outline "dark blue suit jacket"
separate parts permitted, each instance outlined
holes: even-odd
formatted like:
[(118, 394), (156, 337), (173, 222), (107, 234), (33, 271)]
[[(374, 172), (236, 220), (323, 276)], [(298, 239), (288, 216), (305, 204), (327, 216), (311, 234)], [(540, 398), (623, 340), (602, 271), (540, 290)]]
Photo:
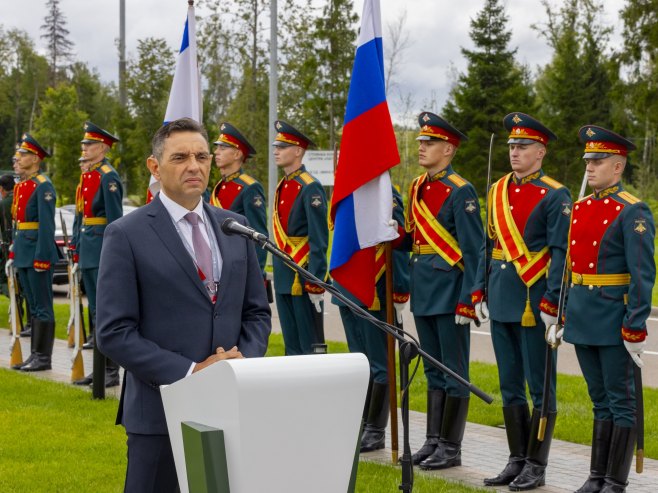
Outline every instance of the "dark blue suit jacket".
[(223, 264), (217, 303), (213, 305), (198, 275), (191, 256), (185, 248), (166, 209), (157, 196), (151, 203), (112, 223), (106, 229), (101, 255), (97, 299), (97, 339), (100, 350), (126, 369), (117, 419), (131, 434), (168, 434), (159, 386), (173, 383), (185, 377), (193, 362), (202, 362), (220, 346), (228, 350), (236, 345), (245, 357), (260, 357), (265, 353), (271, 328), (271, 315), (254, 246), (251, 242), (239, 236), (227, 236), (220, 229), (221, 222), (230, 217), (247, 224), (243, 216), (204, 204), (204, 208), (212, 223), (222, 256)]

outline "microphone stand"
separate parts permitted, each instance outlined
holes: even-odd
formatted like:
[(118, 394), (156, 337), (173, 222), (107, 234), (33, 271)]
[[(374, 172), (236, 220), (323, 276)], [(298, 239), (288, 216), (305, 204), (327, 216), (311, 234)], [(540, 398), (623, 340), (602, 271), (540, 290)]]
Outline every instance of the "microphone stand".
[(347, 298), (333, 286), (319, 279), (293, 261), (288, 254), (284, 252), (263, 235), (253, 236), (246, 234), (241, 235), (257, 243), (261, 247), (280, 259), (289, 267), (297, 272), (302, 278), (322, 287), (336, 297), (356, 315), (367, 320), (384, 332), (395, 338), (399, 344), (400, 370), (400, 387), (403, 393), (401, 399), (403, 434), (403, 454), (400, 461), (402, 468), (402, 483), (398, 488), (405, 493), (411, 493), (413, 485), (413, 469), (409, 439), (409, 363), (415, 358), (420, 355), (430, 364), (445, 374), (449, 375), (475, 395), (488, 404), (492, 404), (493, 398), (476, 386), (451, 370), (422, 349), (416, 339), (404, 330), (377, 319), (361, 307)]

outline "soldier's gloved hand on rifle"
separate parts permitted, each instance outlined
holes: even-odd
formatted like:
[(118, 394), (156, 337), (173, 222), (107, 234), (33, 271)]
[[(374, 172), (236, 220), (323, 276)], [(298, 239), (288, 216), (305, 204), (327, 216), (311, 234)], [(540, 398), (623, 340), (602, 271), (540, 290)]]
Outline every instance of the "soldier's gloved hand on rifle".
[(396, 319), (398, 324), (402, 324), (403, 320), (403, 313), (404, 309), (407, 304), (407, 302), (394, 302), (394, 306), (396, 315)]
[(646, 341), (639, 342), (635, 342), (623, 341), (626, 349), (636, 365), (640, 368), (643, 368), (644, 363), (640, 357), (640, 355), (644, 352), (644, 348), (646, 344)]
[(10, 277), (11, 273), (11, 270), (13, 267), (14, 260), (12, 259), (8, 259), (5, 265), (5, 273), (7, 277)]
[(79, 268), (79, 265), (76, 261), (73, 265), (71, 273), (74, 274), (76, 274), (78, 272)]
[(322, 313), (322, 307), (321, 303), (324, 299), (324, 295), (323, 294), (319, 294), (309, 293), (309, 297), (315, 308), (318, 313)]
[(557, 318), (553, 317), (555, 319), (555, 323), (548, 325), (546, 330), (545, 337), (546, 342), (551, 346), (554, 347), (560, 344), (562, 339), (564, 330), (561, 326), (557, 325)]
[(551, 315), (542, 311), (540, 311), (540, 317), (544, 324), (546, 328), (551, 327), (549, 326), (557, 324), (558, 320), (556, 316)]
[(482, 300), (482, 301), (475, 304), (474, 308), (479, 321), (482, 323), (489, 322), (489, 313), (488, 306), (486, 301)]

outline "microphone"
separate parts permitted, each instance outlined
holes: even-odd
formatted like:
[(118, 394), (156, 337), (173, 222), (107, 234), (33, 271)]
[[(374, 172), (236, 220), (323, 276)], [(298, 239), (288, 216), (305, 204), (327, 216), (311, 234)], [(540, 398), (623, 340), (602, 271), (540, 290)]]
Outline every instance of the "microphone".
[(258, 232), (252, 228), (246, 226), (231, 218), (226, 218), (221, 225), (221, 229), (225, 234), (230, 235), (236, 234), (247, 238), (257, 242), (270, 242), (267, 236)]

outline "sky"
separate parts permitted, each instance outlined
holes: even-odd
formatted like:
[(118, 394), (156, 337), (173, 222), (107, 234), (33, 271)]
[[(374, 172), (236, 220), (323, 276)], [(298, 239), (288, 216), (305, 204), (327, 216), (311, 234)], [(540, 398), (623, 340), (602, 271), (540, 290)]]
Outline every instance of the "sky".
[[(431, 109), (439, 111), (446, 99), (457, 72), (463, 72), (467, 66), (460, 49), (473, 47), (469, 35), (470, 24), (484, 4), (484, 0), (381, 0), (385, 52), (387, 25), (395, 22), (406, 11), (406, 27), (410, 41), (396, 78), (396, 86), (389, 92), (389, 104), (396, 120), (401, 120), (402, 103), (399, 94), (411, 95), (413, 113)], [(119, 31), (119, 0), (61, 0), (60, 7), (66, 18), (76, 57), (97, 69), (104, 81), (116, 81), (118, 77), (117, 42)], [(173, 50), (179, 48), (188, 0), (126, 0), (126, 40), (128, 56), (136, 54), (137, 40), (146, 37), (164, 37)], [(517, 59), (534, 70), (550, 61), (551, 51), (543, 38), (530, 26), (545, 23), (546, 15), (540, 0), (503, 0), (509, 20), (508, 25), (512, 32), (511, 48), (517, 48)], [(5, 29), (18, 28), (27, 31), (35, 41), (40, 52), (45, 52), (39, 29), (44, 17), (46, 0), (0, 0), (2, 5), (0, 23)], [(621, 41), (621, 24), (618, 17), (625, 0), (606, 0), (604, 23), (614, 28), (610, 43), (617, 46)], [(354, 0), (355, 10), (360, 16), (364, 0)], [(561, 6), (562, 0), (550, 0), (551, 5)], [(432, 101), (436, 107), (429, 107)], [(313, 0), (319, 4), (323, 0)]]

